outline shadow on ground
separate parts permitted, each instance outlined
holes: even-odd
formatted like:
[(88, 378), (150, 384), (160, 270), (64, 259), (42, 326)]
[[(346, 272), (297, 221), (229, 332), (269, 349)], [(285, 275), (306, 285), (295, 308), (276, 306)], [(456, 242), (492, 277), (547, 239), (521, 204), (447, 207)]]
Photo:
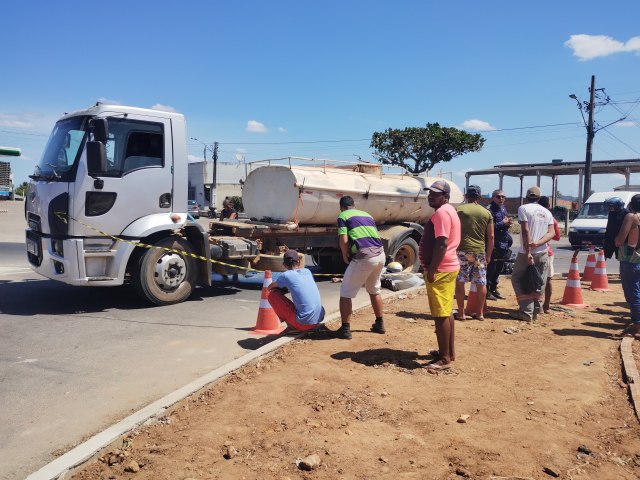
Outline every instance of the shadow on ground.
[(347, 351), (337, 352), (331, 355), (332, 358), (338, 360), (349, 360), (367, 366), (381, 366), (387, 364), (392, 364), (402, 368), (411, 370), (425, 367), (424, 364), (418, 362), (418, 360), (426, 360), (434, 358), (429, 355), (418, 355), (417, 352), (412, 352), (387, 348), (380, 349), (372, 349), (356, 352)]

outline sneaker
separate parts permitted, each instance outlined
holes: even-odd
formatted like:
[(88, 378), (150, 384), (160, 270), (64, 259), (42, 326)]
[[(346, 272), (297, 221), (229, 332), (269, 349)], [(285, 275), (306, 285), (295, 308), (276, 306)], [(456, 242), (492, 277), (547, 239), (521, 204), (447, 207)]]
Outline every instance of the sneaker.
[(333, 337), (336, 338), (349, 340), (352, 339), (352, 334), (350, 330), (350, 327), (345, 328), (344, 325), (337, 330), (333, 332)]
[(374, 325), (373, 323), (370, 330), (375, 333), (383, 334), (387, 333), (386, 332), (383, 321), (377, 322), (379, 321), (375, 321)]
[(491, 292), (494, 297), (498, 299), (505, 299), (506, 297), (501, 294), (501, 293), (496, 290), (492, 291), (494, 292)]
[(494, 293), (489, 291), (488, 293), (487, 291), (486, 299), (489, 300), (495, 301), (498, 300), (498, 297), (495, 296)]

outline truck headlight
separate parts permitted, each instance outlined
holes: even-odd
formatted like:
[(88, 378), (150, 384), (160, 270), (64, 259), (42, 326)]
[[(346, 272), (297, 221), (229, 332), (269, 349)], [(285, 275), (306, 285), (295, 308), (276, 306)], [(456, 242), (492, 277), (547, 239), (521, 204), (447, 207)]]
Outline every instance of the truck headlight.
[(605, 234), (606, 232), (606, 228), (602, 228), (604, 229), (599, 229), (598, 232), (600, 234)]
[(577, 231), (575, 227), (570, 227), (569, 229), (569, 233), (576, 233), (576, 231)]

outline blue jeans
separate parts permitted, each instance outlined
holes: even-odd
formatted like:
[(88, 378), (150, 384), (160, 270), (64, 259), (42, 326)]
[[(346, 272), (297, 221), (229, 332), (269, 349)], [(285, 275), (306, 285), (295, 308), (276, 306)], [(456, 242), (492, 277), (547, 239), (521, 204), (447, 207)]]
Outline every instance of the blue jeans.
[(620, 262), (620, 276), (625, 298), (630, 308), (631, 315), (631, 319), (634, 324), (640, 324), (640, 264), (636, 264), (622, 261), (624, 262)]

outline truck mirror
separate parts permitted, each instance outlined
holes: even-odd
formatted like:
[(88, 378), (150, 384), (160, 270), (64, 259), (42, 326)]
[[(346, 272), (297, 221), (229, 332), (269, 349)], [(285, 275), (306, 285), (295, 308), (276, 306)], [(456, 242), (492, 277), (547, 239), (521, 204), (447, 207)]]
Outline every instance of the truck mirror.
[(108, 122), (106, 118), (93, 118), (91, 122), (92, 126), (94, 140), (100, 142), (105, 143), (108, 138)]
[(99, 141), (88, 141), (86, 145), (87, 155), (87, 162), (88, 172), (90, 176), (94, 177), (105, 172), (107, 167), (106, 148), (105, 144)]

